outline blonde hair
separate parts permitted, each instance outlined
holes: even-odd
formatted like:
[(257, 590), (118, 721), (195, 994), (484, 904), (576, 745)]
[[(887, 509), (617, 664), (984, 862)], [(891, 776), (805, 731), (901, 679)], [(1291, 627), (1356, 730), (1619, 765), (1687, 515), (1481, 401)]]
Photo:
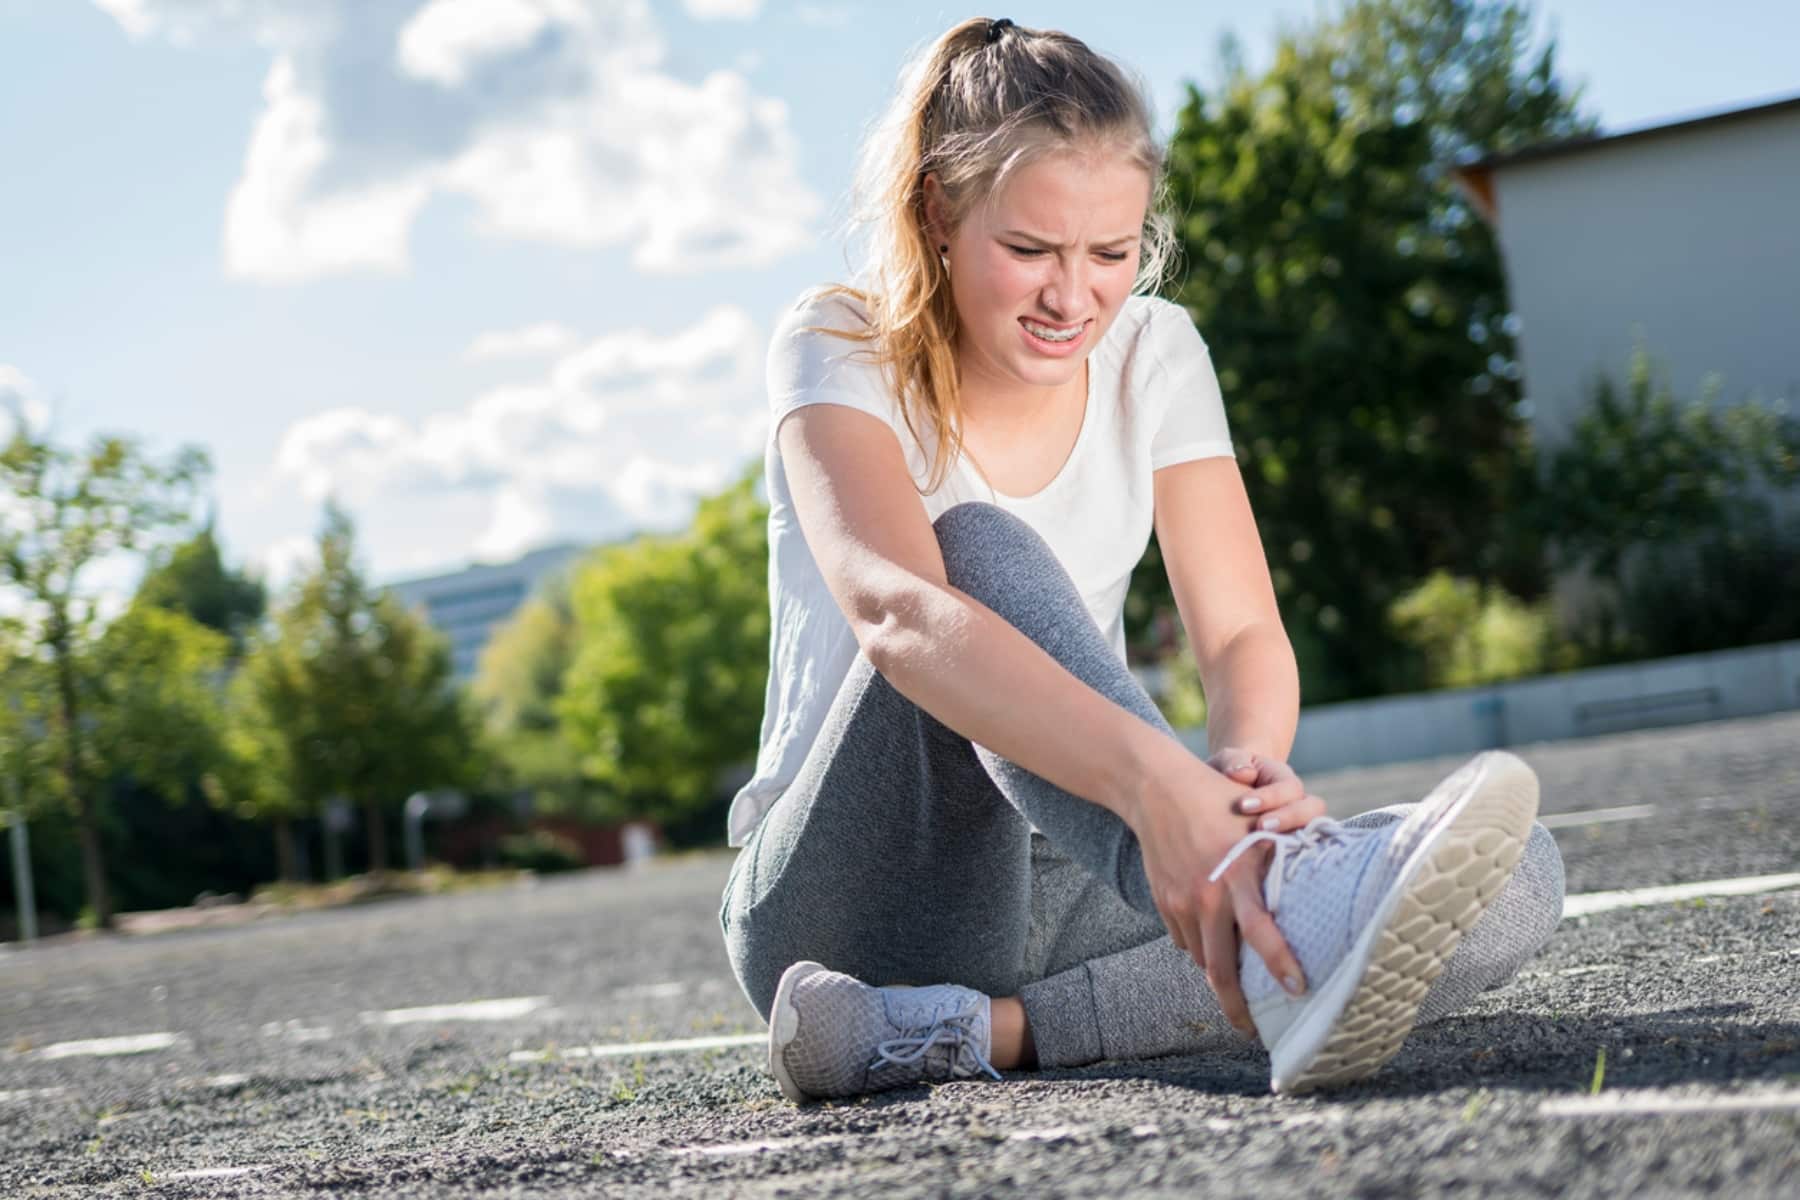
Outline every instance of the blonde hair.
[(868, 324), (859, 330), (819, 328), (819, 332), (870, 343), (872, 359), (886, 369), (908, 429), (922, 448), (921, 419), (929, 417), (936, 434), (930, 479), (923, 492), (935, 491), (962, 449), (960, 382), (954, 348), (958, 322), (945, 268), (926, 224), (924, 179), (934, 172), (943, 188), (953, 228), (982, 200), (993, 197), (1013, 171), (1051, 151), (1100, 148), (1121, 152), (1149, 176), (1150, 191), (1134, 293), (1152, 291), (1161, 281), (1174, 245), (1173, 227), (1161, 210), (1164, 150), (1154, 137), (1144, 89), (1121, 66), (1065, 33), (973, 17), (946, 32), (909, 64), (889, 107), (864, 144), (856, 176), (854, 221), (867, 229), (863, 287), (835, 285), (818, 294), (853, 296), (868, 311)]

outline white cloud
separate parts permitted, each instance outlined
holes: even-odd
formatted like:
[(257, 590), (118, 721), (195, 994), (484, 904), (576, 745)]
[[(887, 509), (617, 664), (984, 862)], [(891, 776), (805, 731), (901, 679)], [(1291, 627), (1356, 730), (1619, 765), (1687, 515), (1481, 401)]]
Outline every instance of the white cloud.
[(505, 558), (556, 539), (601, 540), (636, 530), (674, 528), (690, 517), (695, 499), (726, 484), (761, 447), (767, 427), (761, 377), (763, 338), (746, 313), (721, 306), (688, 328), (664, 334), (642, 329), (615, 332), (573, 347), (545, 367), (542, 379), (489, 390), (460, 408), (438, 411), (415, 423), (357, 408), (338, 408), (310, 416), (289, 428), (276, 454), (275, 473), (314, 503), (333, 495), (353, 510), (379, 511), (382, 522), (371, 545), (376, 559), (398, 569), (403, 556), (422, 568), (457, 561), (472, 547), (485, 559)]
[(291, 535), (277, 540), (264, 547), (256, 559), (255, 567), (260, 573), (263, 581), (272, 594), (282, 591), (314, 566), (318, 560), (316, 537), (307, 535)]
[(683, 0), (683, 6), (690, 16), (702, 20), (748, 20), (754, 18), (761, 9), (761, 0)]
[(292, 281), (357, 268), (397, 273), (405, 269), (407, 230), (430, 194), (429, 176), (416, 171), (358, 188), (347, 188), (320, 197), (308, 193), (332, 153), (324, 134), (325, 114), (317, 98), (300, 90), (293, 62), (284, 55), (274, 61), (264, 85), (266, 107), (253, 133), (243, 173), (228, 199), (224, 236), (226, 271), (235, 276), (273, 281)]
[(488, 331), (477, 336), (464, 353), (466, 358), (475, 359), (550, 354), (565, 350), (576, 341), (577, 336), (573, 330), (557, 322), (543, 322), (513, 330)]
[[(411, 226), (433, 195), (454, 194), (472, 199), (478, 232), (589, 249), (629, 246), (634, 266), (650, 272), (685, 272), (764, 264), (808, 244), (820, 202), (798, 177), (797, 150), (784, 104), (756, 93), (738, 71), (720, 70), (693, 84), (664, 71), (665, 48), (646, 0), (105, 0), (96, 0), (131, 36), (250, 38), (275, 50), (242, 172), (230, 195), (223, 238), (226, 269), (237, 277), (290, 282), (341, 272), (405, 270)], [(752, 16), (757, 5), (740, 0), (708, 0), (708, 16)]]
[(52, 412), (34, 382), (19, 369), (0, 362), (0, 445), (9, 441), (22, 429), (38, 436), (48, 430)]

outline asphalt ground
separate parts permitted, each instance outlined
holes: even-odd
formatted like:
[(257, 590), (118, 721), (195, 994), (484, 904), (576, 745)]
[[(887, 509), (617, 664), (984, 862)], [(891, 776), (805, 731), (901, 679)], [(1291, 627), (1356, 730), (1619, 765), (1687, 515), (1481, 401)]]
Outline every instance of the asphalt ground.
[[(1461, 1015), (1415, 1031), (1397, 1058), (1368, 1082), (1320, 1097), (1271, 1097), (1264, 1054), (1224, 1033), (1203, 1054), (916, 1088), (850, 1103), (797, 1107), (781, 1099), (756, 1047), (728, 1040), (763, 1028), (729, 976), (714, 917), (729, 858), (715, 855), (543, 880), (530, 886), (383, 903), (234, 927), (0, 950), (0, 1196), (809, 1196), (1344, 1195), (1797, 1196), (1800, 1182), (1800, 886), (1698, 896), (1571, 916), (1520, 978)], [(1800, 713), (1516, 749), (1538, 770), (1573, 895), (1800, 871)], [(1341, 814), (1422, 795), (1457, 759), (1312, 776), (1308, 782)]]

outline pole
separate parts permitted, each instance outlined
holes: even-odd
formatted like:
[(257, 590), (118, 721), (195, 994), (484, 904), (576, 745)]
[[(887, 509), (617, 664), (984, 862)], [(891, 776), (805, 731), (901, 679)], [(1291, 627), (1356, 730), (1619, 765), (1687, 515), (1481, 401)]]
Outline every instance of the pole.
[(28, 831), (20, 796), (20, 787), (18, 777), (9, 773), (9, 798), (12, 808), (9, 833), (12, 855), (13, 876), (21, 942), (29, 944), (37, 939), (37, 918), (29, 851)]

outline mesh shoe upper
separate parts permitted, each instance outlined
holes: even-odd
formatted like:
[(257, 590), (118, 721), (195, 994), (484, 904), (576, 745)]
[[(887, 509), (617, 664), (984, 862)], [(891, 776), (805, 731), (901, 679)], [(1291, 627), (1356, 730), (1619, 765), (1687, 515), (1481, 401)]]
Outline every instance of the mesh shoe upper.
[(987, 1059), (991, 1051), (991, 1006), (987, 995), (956, 985), (876, 988), (837, 972), (818, 970), (795, 984), (791, 1001), (798, 1016), (798, 1032), (781, 1051), (786, 1069), (798, 1087), (813, 1097), (857, 1095), (920, 1082), (965, 1078), (983, 1073), (1000, 1078)]

